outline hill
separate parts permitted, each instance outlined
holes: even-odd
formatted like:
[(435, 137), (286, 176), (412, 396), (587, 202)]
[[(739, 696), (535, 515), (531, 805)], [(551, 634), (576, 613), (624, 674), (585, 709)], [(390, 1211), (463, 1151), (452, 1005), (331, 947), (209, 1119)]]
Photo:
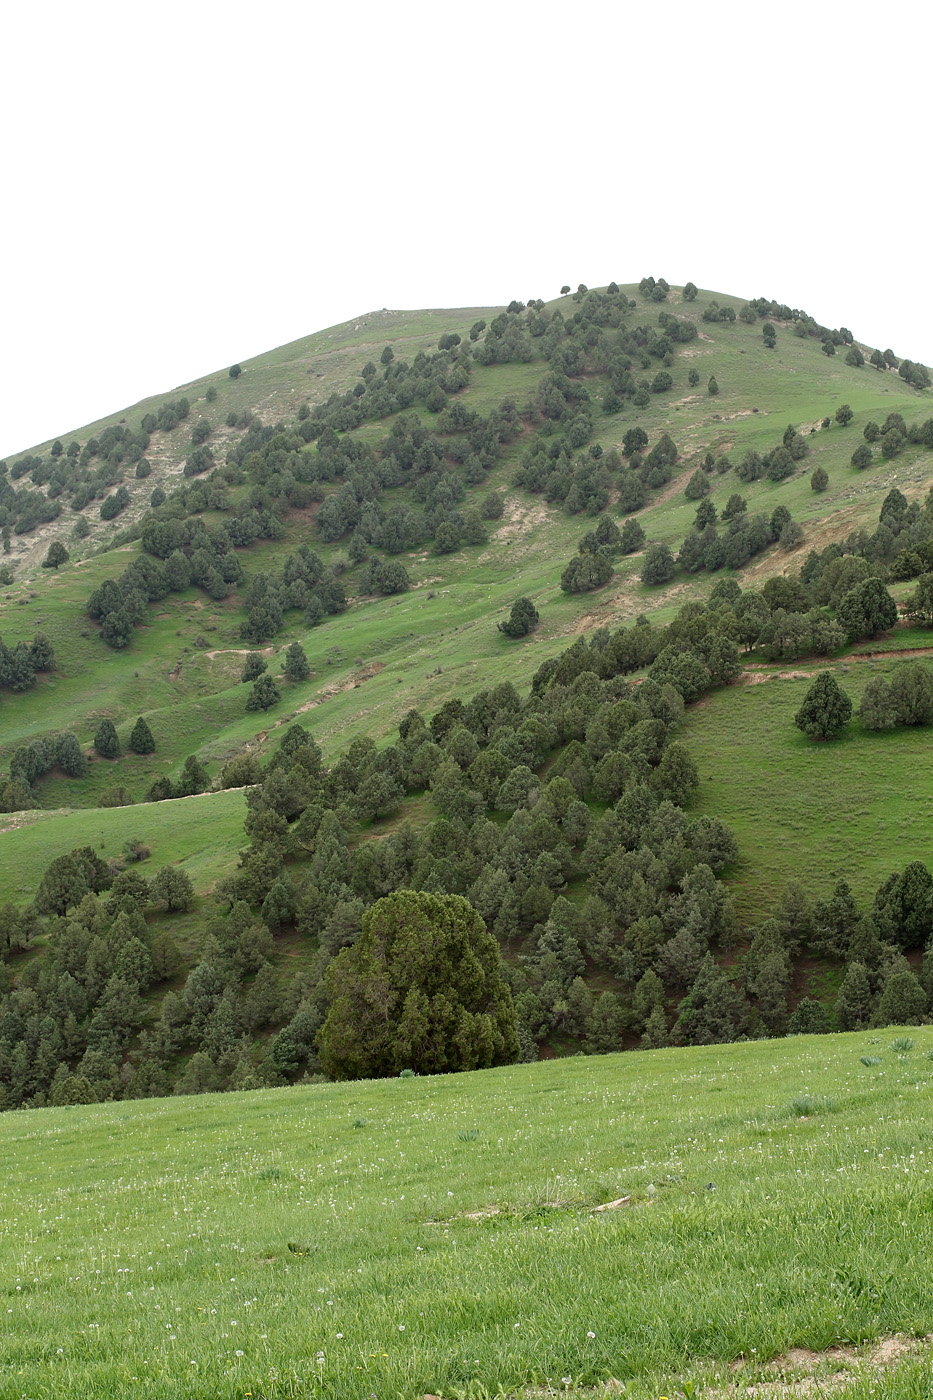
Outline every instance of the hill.
[[(855, 720), (843, 741), (818, 747), (792, 724), (812, 676), (830, 669), (858, 704), (870, 680), (903, 684), (898, 659), (919, 655), (922, 690), (931, 609), (916, 600), (933, 560), (929, 373), (781, 304), (644, 282), (490, 310), (375, 313), (151, 400), (16, 459), (0, 482), (0, 518), (14, 580), (4, 590), (0, 755), (4, 861), (0, 881), (12, 1017), (0, 1074), (12, 1102), (73, 1098), (287, 1078), (318, 1069), (312, 1041), (326, 1013), (325, 968), (357, 935), (364, 910), (395, 886), (469, 897), (500, 941), (528, 1056), (683, 1037), (680, 1013), (708, 949), (741, 1001), (715, 1035), (782, 1033), (795, 1010), (831, 1016), (851, 962), (869, 968), (861, 1020), (878, 1017), (889, 981), (925, 1006), (933, 970), (882, 882), (927, 855), (925, 781), (916, 766), (924, 728)], [(880, 641), (851, 621), (848, 594), (873, 579), (904, 616)], [(38, 920), (29, 903), (49, 862), (77, 850), (90, 903), (42, 895)], [(177, 909), (149, 888), (159, 868), (188, 873), (193, 885)], [(220, 978), (204, 1026), (192, 1009), (193, 975)], [(523, 637), (500, 630), (520, 596), (539, 617)], [(253, 692), (241, 679), (247, 659), (266, 675)], [(97, 1003), (113, 977), (116, 1001), (101, 1020)], [(153, 740), (133, 752), (138, 716)], [(57, 1031), (26, 1027), (50, 1013)], [(70, 557), (41, 562), (56, 542)], [(884, 658), (857, 661), (866, 644)]]
[(0, 1117), (4, 1210), (0, 1235), (7, 1299), (0, 1365), (10, 1395), (200, 1397), (367, 1396), (597, 1394), (610, 1378), (635, 1397), (833, 1394), (843, 1400), (922, 1397), (929, 1389), (933, 1310), (917, 1251), (929, 1220), (931, 1033), (928, 1027), (906, 1035), (844, 1035), (515, 1066), (489, 1072), (50, 1110)]

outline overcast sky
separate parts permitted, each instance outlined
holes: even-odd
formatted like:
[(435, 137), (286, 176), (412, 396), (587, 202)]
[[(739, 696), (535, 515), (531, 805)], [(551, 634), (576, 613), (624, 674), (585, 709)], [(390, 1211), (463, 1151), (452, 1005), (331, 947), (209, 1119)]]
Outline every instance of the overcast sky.
[(7, 456), (215, 369), (378, 307), (469, 306), (556, 295), (563, 283), (631, 282), (649, 274), (743, 296), (770, 295), (896, 354), (932, 363), (928, 74), (932, 21), (926, 2), (860, 9), (849, 3), (709, 4), (608, 5), (382, 3), (162, 3), (156, 8), (89, 2), (21, 5), (7, 18), (0, 102), (4, 130), (1, 456)]

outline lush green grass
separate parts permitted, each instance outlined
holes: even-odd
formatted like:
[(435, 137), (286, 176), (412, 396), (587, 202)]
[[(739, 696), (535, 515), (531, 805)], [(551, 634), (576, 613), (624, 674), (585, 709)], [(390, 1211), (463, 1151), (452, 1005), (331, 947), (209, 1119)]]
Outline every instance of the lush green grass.
[(43, 873), (53, 859), (79, 846), (90, 845), (105, 860), (120, 858), (126, 840), (137, 840), (151, 847), (151, 858), (144, 871), (151, 873), (166, 864), (178, 864), (189, 874), (198, 893), (207, 891), (235, 865), (237, 852), (244, 846), (245, 799), (243, 790), (231, 790), (177, 800), (123, 808), (28, 813), (0, 818), (5, 827), (0, 836), (0, 902), (31, 900)]
[[(775, 903), (784, 884), (792, 877), (819, 894), (841, 877), (847, 878), (859, 900), (869, 900), (886, 875), (917, 858), (933, 866), (933, 790), (928, 759), (930, 736), (925, 728), (865, 731), (856, 717), (840, 739), (823, 743), (806, 738), (792, 722), (819, 665), (786, 663), (745, 675), (762, 683), (737, 685), (713, 693), (705, 703), (688, 711), (684, 738), (699, 767), (701, 782), (695, 812), (717, 815), (735, 830), (741, 857), (732, 879), (739, 914), (756, 923)], [(831, 662), (834, 673), (857, 709), (866, 683), (874, 676), (887, 676), (895, 660)]]
[[(333, 1397), (495, 1396), (546, 1382), (563, 1391), (618, 1377), (633, 1397), (674, 1396), (683, 1381), (713, 1386), (737, 1357), (756, 1365), (795, 1346), (823, 1349), (899, 1331), (922, 1336), (933, 1330), (933, 1307), (922, 1258), (929, 1227), (933, 1137), (928, 1122), (933, 1032), (922, 1027), (909, 1054), (892, 1051), (893, 1032), (542, 1063), (477, 1074), (7, 1114), (0, 1119), (0, 1257), (7, 1312), (0, 1338), (0, 1389), (5, 1396), (48, 1397)], [(847, 1395), (921, 1396), (930, 1371), (911, 1363), (873, 1390), (863, 1378)], [(627, 1195), (630, 1204), (604, 1213), (593, 1208)]]

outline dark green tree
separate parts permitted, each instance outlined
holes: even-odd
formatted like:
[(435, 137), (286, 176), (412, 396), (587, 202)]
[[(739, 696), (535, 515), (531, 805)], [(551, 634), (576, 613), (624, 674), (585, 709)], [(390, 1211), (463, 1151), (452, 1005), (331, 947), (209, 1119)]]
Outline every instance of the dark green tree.
[(85, 775), (87, 768), (87, 760), (75, 736), (69, 732), (57, 736), (54, 742), (54, 748), (53, 761), (68, 777), (79, 778)]
[(915, 1026), (921, 1023), (927, 1011), (928, 999), (916, 975), (908, 968), (902, 968), (891, 975), (885, 984), (879, 1003), (875, 1021), (878, 1026), (901, 1025)]
[(859, 719), (865, 728), (875, 731), (893, 728), (896, 722), (896, 715), (890, 687), (882, 677), (874, 677), (866, 684), (859, 710)]
[(872, 1010), (872, 994), (867, 971), (863, 964), (854, 960), (849, 965), (836, 1000), (834, 1011), (837, 1026), (844, 1031), (853, 1031), (861, 1029), (869, 1024)]
[(513, 602), (510, 617), (505, 621), (497, 624), (498, 630), (512, 638), (518, 638), (526, 635), (537, 627), (539, 620), (539, 614), (530, 599), (522, 597)]
[(819, 1001), (809, 997), (804, 997), (791, 1016), (788, 1025), (788, 1035), (809, 1034), (827, 1034), (830, 1029), (829, 1017), (825, 1008)]
[(101, 757), (111, 759), (119, 758), (122, 750), (117, 732), (113, 721), (109, 719), (103, 719), (99, 724), (95, 732), (93, 742), (95, 750)]
[(846, 403), (839, 406), (836, 411), (835, 416), (835, 420), (840, 426), (845, 427), (853, 420), (854, 413), (850, 405)]
[(170, 912), (187, 910), (193, 901), (194, 892), (191, 880), (185, 871), (175, 866), (164, 866), (157, 873), (150, 885), (151, 896), (154, 901), (164, 903)]
[(256, 681), (247, 699), (246, 706), (247, 712), (266, 711), (280, 701), (281, 693), (272, 678), (267, 675), (262, 675)]
[(638, 520), (630, 516), (624, 523), (621, 533), (620, 546), (622, 553), (627, 555), (641, 548), (645, 541), (645, 533)]
[(933, 724), (933, 673), (919, 661), (901, 662), (893, 668), (890, 685), (890, 694), (896, 723), (909, 726)]
[(833, 675), (827, 671), (819, 674), (807, 693), (800, 708), (794, 717), (794, 724), (810, 737), (822, 740), (837, 737), (851, 720), (852, 702), (839, 686)]
[(715, 376), (711, 376), (708, 385), (708, 393), (714, 396), (719, 393), (719, 386)]
[(837, 619), (852, 641), (874, 636), (893, 627), (897, 619), (897, 606), (880, 579), (871, 577), (845, 593), (837, 608)]
[(817, 493), (821, 493), (827, 489), (829, 482), (828, 474), (823, 467), (818, 466), (813, 472), (810, 479), (811, 489)]
[(234, 380), (238, 379), (242, 372), (240, 364), (236, 363), (230, 367), (228, 373), (230, 378)]
[(267, 669), (267, 663), (259, 652), (248, 652), (241, 680), (245, 683), (250, 683), (258, 679)]
[(60, 541), (56, 540), (50, 545), (42, 564), (42, 568), (49, 568), (57, 570), (59, 566), (67, 562), (70, 556), (67, 550)]
[(155, 741), (150, 728), (145, 719), (141, 715), (135, 723), (128, 742), (129, 749), (136, 754), (147, 755), (155, 751)]
[(697, 470), (690, 478), (685, 489), (685, 497), (689, 500), (700, 499), (709, 494), (712, 488), (709, 479), (702, 470)]
[(657, 585), (669, 582), (675, 575), (676, 567), (673, 555), (667, 543), (656, 543), (647, 548), (641, 572), (641, 579), (643, 583), (650, 585)]
[(317, 1041), (322, 1063), (331, 1078), (348, 1079), (398, 1074), (404, 1069), (433, 1073), (488, 1067), (517, 1061), (519, 1048), (514, 1004), (503, 977), (498, 946), (474, 909), (460, 896), (436, 896), (405, 889), (378, 900), (363, 917), (361, 934), (354, 945), (343, 950), (329, 969), (327, 981), (330, 1009)]
[(38, 912), (50, 915), (63, 915), (70, 908), (78, 905), (88, 892), (88, 883), (82, 866), (73, 853), (55, 858), (44, 873), (36, 893), (35, 904)]
[(290, 681), (298, 683), (307, 679), (312, 672), (305, 652), (300, 643), (296, 642), (289, 646), (286, 652), (284, 667), (284, 674)]
[(735, 1041), (745, 1030), (748, 1020), (748, 1008), (744, 996), (736, 989), (716, 963), (711, 954), (707, 952), (691, 989), (680, 1004), (672, 1035), (677, 1044), (706, 1045)]

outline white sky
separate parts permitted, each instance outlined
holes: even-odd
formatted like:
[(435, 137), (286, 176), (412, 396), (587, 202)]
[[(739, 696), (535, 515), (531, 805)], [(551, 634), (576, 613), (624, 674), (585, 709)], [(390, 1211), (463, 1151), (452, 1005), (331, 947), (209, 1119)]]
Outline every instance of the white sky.
[(469, 306), (556, 295), (563, 284), (636, 281), (648, 274), (743, 296), (771, 295), (882, 348), (933, 364), (928, 91), (933, 12), (924, 0), (880, 7), (828, 0), (767, 4), (668, 0), (634, 13), (632, 4), (428, 3), (395, 0), (290, 4), (168, 0), (156, 6), (36, 2), (7, 15), (0, 99), (3, 145), (0, 456), (8, 456), (143, 398), (376, 307)]

